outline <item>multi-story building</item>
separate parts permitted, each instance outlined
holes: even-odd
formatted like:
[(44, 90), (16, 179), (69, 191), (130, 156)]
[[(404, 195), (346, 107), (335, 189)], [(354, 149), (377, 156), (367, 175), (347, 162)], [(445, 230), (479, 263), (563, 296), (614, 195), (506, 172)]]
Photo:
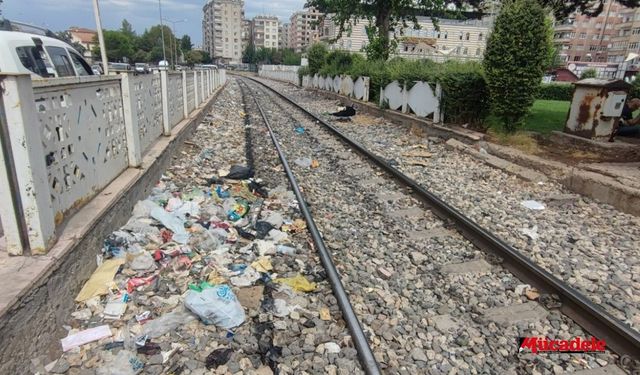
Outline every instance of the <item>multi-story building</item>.
[(241, 35), (242, 44), (241, 48), (243, 52), (244, 52), (248, 45), (250, 44), (251, 40), (251, 21), (249, 20), (242, 20), (242, 37)]
[(204, 14), (203, 21), (203, 49), (210, 54), (216, 63), (240, 63), (242, 55), (242, 41), (244, 10), (244, 4), (243, 0), (208, 0), (203, 9)]
[[(398, 30), (395, 35), (390, 35), (398, 40), (398, 47), (394, 54), (408, 58), (426, 58), (439, 61), (449, 59), (459, 59), (478, 60), (482, 58), (486, 45), (487, 38), (491, 25), (491, 19), (461, 21), (457, 20), (438, 19), (439, 30), (436, 30), (431, 19), (427, 17), (418, 17), (418, 23), (421, 29), (415, 30), (409, 21), (409, 27)], [(352, 52), (362, 52), (368, 43), (368, 39), (365, 28), (368, 24), (368, 20), (364, 19), (352, 21), (350, 26), (346, 25), (342, 35), (338, 39), (339, 27), (332, 21), (328, 15), (323, 23), (321, 39), (329, 43), (330, 49), (337, 49)]]
[(303, 11), (295, 12), (290, 19), (290, 48), (293, 48), (297, 52), (302, 52), (308, 46), (318, 41), (320, 36), (319, 25), (322, 21), (323, 15), (314, 8), (308, 8)]
[(395, 35), (399, 41), (396, 55), (409, 58), (423, 58), (441, 61), (449, 59), (478, 60), (482, 59), (486, 45), (488, 34), (492, 25), (492, 21), (490, 17), (482, 19), (466, 20), (438, 19), (439, 30), (436, 30), (431, 19), (427, 17), (417, 17), (420, 28), (416, 30), (411, 27), (403, 29)]
[(85, 48), (84, 54), (83, 54), (85, 58), (91, 60), (93, 47), (96, 46), (97, 32), (94, 30), (78, 27), (70, 27), (68, 31), (71, 37), (71, 42), (78, 43)]
[(271, 16), (261, 15), (253, 18), (251, 22), (251, 35), (253, 43), (256, 48), (279, 48), (279, 32), (278, 28), (279, 22), (277, 16)]
[(353, 20), (350, 25), (345, 25), (345, 29), (340, 37), (338, 39), (339, 31), (339, 26), (331, 19), (332, 15), (327, 15), (322, 22), (322, 27), (320, 31), (320, 39), (328, 44), (330, 50), (342, 50), (350, 52), (361, 52), (368, 42), (368, 38), (366, 33), (365, 26), (368, 25), (368, 20), (364, 19)]
[(279, 45), (281, 49), (291, 48), (290, 43), (290, 24), (286, 23), (284, 24), (280, 23), (279, 26)]
[(625, 58), (630, 40), (635, 39), (636, 50), (640, 39), (640, 22), (638, 22), (637, 34), (633, 34), (634, 11), (624, 7), (612, 0), (608, 0), (605, 4), (603, 12), (598, 17), (591, 17), (577, 14), (562, 22), (556, 23), (554, 27), (554, 43), (558, 49), (560, 57), (571, 71), (578, 76), (586, 69), (594, 68), (598, 72), (598, 76), (602, 78), (614, 78), (618, 69), (618, 63), (622, 62)]

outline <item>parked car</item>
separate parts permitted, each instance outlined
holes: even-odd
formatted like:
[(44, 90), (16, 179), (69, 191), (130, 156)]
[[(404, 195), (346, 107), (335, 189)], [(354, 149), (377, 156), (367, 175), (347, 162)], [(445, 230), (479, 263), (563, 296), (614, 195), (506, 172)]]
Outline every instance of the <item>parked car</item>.
[(21, 23), (4, 20), (0, 25), (0, 72), (6, 72), (31, 74), (33, 78), (43, 78), (66, 77), (95, 75), (92, 68), (76, 50), (68, 44), (54, 37), (50, 31)]
[(151, 72), (151, 70), (149, 64), (145, 63), (136, 63), (134, 68), (136, 73), (142, 74), (146, 74)]
[(127, 72), (131, 71), (131, 65), (127, 63), (119, 63), (109, 62), (108, 65), (109, 69), (108, 69), (110, 74), (112, 72), (116, 73), (123, 72)]

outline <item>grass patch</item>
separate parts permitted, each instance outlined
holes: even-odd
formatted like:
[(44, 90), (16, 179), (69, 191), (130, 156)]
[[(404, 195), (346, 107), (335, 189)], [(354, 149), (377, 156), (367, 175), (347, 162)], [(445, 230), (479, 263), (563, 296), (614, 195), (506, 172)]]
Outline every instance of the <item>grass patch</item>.
[(536, 100), (533, 105), (529, 114), (526, 118), (523, 130), (536, 132), (544, 134), (548, 134), (555, 130), (562, 131), (566, 122), (567, 116), (570, 106), (570, 102), (566, 101), (550, 100)]
[[(536, 100), (531, 108), (530, 113), (526, 116), (524, 125), (521, 130), (544, 134), (548, 134), (555, 130), (562, 131), (566, 122), (567, 115), (570, 106), (570, 102), (553, 100)], [(502, 132), (501, 126), (498, 120), (494, 115), (490, 115), (486, 121), (487, 127), (495, 132)]]
[(502, 129), (496, 127), (488, 129), (487, 133), (489, 137), (489, 140), (499, 144), (509, 146), (530, 154), (534, 154), (539, 153), (540, 149), (536, 140), (533, 136), (531, 132), (519, 131), (512, 134), (505, 133)]

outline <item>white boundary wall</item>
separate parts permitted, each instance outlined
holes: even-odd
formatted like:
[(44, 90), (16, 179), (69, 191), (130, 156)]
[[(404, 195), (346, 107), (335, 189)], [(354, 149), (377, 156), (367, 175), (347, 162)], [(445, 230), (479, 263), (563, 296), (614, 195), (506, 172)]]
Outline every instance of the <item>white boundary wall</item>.
[(140, 166), (142, 157), (161, 135), (169, 136), (174, 127), (207, 102), (217, 88), (226, 82), (225, 70), (197, 70), (178, 72), (161, 71), (153, 74), (141, 75), (126, 73), (115, 76), (69, 78), (32, 81), (30, 75), (0, 73), (0, 196), (5, 197), (0, 208), (0, 219), (5, 235), (7, 250), (12, 255), (21, 255), (28, 248), (32, 254), (45, 254), (55, 240), (56, 227), (127, 169)]
[(274, 65), (263, 65), (259, 67), (258, 74), (261, 77), (288, 82), (296, 85), (300, 84), (298, 75), (298, 71), (300, 68), (300, 66)]

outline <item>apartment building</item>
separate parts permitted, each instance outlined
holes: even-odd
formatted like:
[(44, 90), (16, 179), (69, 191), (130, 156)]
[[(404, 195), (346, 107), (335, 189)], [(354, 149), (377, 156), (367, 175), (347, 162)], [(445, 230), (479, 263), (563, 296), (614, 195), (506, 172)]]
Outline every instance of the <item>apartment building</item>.
[(71, 37), (72, 42), (78, 43), (82, 45), (85, 49), (84, 56), (87, 60), (91, 61), (92, 55), (92, 50), (97, 44), (97, 32), (94, 30), (73, 26), (75, 27), (70, 27), (68, 31)]
[(281, 49), (291, 48), (290, 43), (290, 24), (286, 23), (284, 24), (280, 23), (279, 26), (278, 37), (279, 35), (279, 45)]
[(204, 13), (202, 25), (203, 33), (203, 49), (210, 54), (216, 63), (237, 63), (241, 62), (242, 52), (242, 42), (244, 11), (244, 2), (241, 0), (210, 0), (203, 6), (203, 13)]
[[(463, 21), (446, 19), (438, 19), (439, 30), (436, 30), (431, 19), (427, 17), (418, 17), (418, 23), (421, 29), (413, 29), (413, 25), (409, 22), (409, 27), (397, 31), (395, 35), (389, 35), (398, 39), (398, 47), (394, 54), (405, 58), (428, 59), (440, 61), (450, 59), (480, 60), (484, 53), (487, 38), (492, 22), (490, 18), (479, 20), (467, 20)], [(340, 28), (331, 20), (330, 15), (324, 20), (322, 30), (321, 39), (329, 43), (329, 48), (354, 52), (362, 52), (368, 43), (368, 39), (365, 28), (368, 24), (368, 20), (364, 19), (353, 21), (351, 26), (347, 26), (341, 37), (337, 38)]]
[(251, 40), (251, 21), (249, 20), (244, 20), (243, 18), (242, 23), (242, 44), (241, 48), (243, 52), (244, 52), (248, 45), (250, 44)]
[(256, 48), (279, 48), (279, 22), (276, 16), (259, 15), (253, 18), (251, 22), (251, 35), (253, 43)]
[(297, 52), (302, 52), (307, 47), (315, 42), (319, 41), (320, 35), (319, 27), (322, 22), (323, 14), (312, 8), (306, 8), (305, 10), (294, 13), (290, 19), (290, 48), (293, 48)]

